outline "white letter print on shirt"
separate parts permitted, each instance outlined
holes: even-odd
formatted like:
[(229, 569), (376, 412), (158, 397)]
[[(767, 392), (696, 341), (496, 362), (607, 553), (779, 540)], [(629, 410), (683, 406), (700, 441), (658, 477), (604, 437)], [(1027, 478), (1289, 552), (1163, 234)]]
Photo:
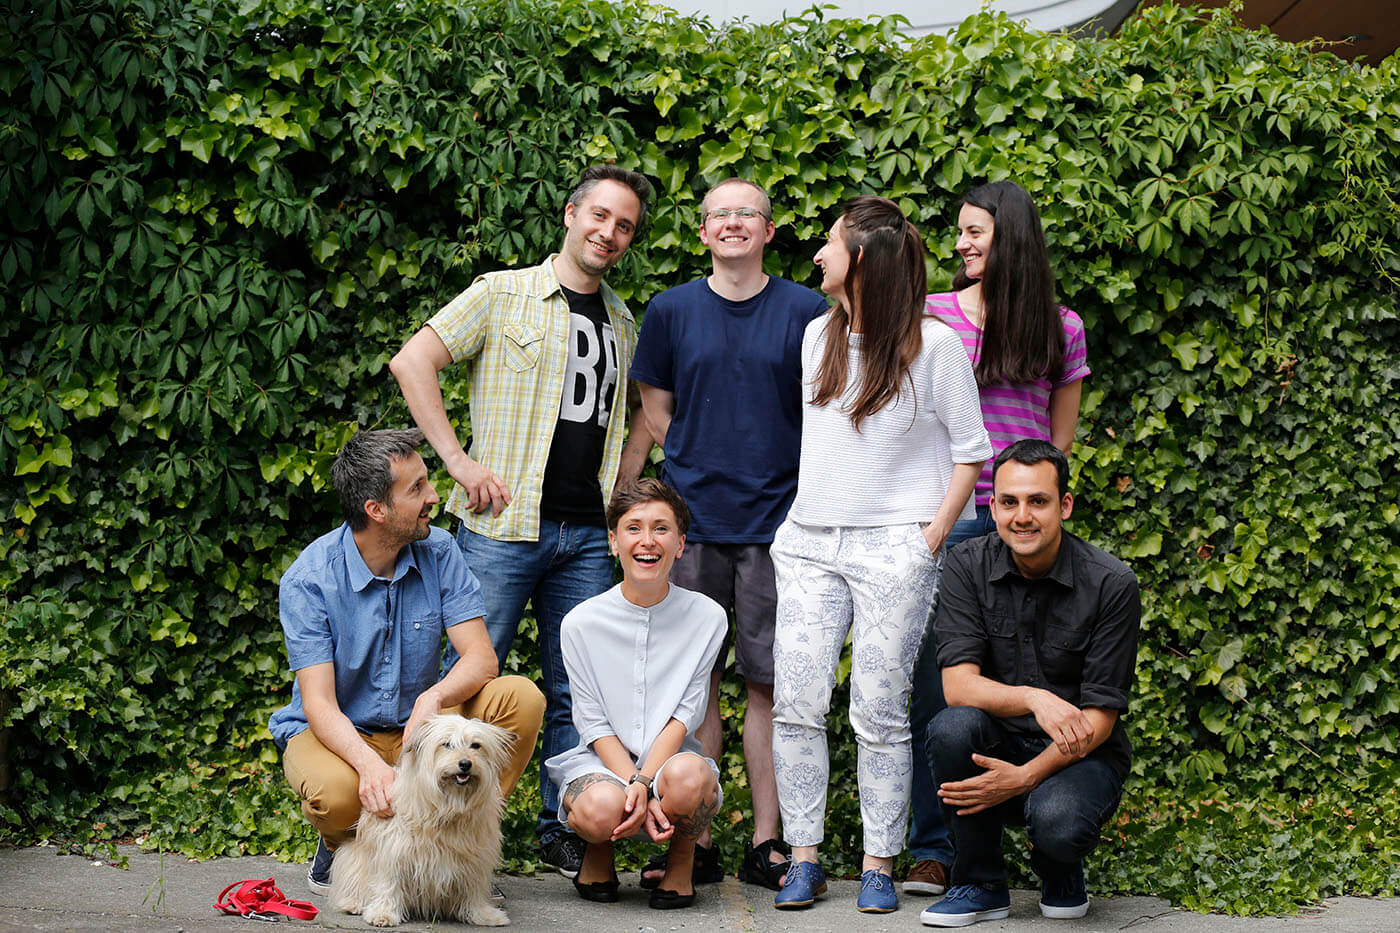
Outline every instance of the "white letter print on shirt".
[[(602, 323), (603, 347), (598, 346), (598, 326), (585, 316), (570, 312), (570, 345), (573, 352), (569, 353), (560, 410), (561, 420), (583, 424), (595, 418), (599, 426), (606, 427), (610, 408), (609, 404), (617, 379), (616, 353), (614, 332), (610, 324)], [(598, 385), (597, 365), (601, 354), (605, 361), (602, 385)]]

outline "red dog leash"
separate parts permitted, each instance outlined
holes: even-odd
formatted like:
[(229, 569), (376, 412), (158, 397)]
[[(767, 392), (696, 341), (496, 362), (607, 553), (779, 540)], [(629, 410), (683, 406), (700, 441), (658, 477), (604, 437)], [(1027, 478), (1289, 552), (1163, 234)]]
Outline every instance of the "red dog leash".
[(224, 889), (213, 906), (224, 913), (250, 919), (277, 921), (282, 916), (307, 920), (315, 919), (319, 910), (308, 901), (288, 899), (276, 886), (273, 877), (265, 880), (247, 880), (232, 883)]

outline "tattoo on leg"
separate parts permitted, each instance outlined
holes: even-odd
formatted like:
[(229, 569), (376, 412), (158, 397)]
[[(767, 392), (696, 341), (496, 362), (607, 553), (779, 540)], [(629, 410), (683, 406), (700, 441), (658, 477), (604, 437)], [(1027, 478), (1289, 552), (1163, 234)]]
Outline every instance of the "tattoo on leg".
[(564, 796), (564, 803), (568, 808), (572, 809), (577, 797), (590, 786), (598, 783), (611, 781), (616, 783), (616, 779), (606, 774), (599, 772), (594, 772), (582, 776), (571, 782), (566, 789)]
[(672, 821), (676, 836), (685, 839), (697, 839), (710, 824), (718, 809), (718, 795), (714, 794), (709, 800), (701, 800), (694, 810), (689, 814), (679, 816)]

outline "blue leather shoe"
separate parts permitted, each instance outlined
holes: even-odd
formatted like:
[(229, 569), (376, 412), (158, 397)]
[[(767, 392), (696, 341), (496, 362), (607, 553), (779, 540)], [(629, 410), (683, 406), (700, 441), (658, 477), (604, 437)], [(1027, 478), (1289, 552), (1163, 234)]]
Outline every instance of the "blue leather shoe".
[(920, 917), (922, 925), (938, 927), (964, 927), (983, 920), (1005, 919), (1009, 914), (1009, 891), (1005, 884), (988, 887), (976, 884), (965, 884), (952, 887), (943, 899), (923, 911)]
[(857, 902), (857, 908), (860, 912), (875, 913), (887, 913), (896, 910), (898, 906), (898, 900), (891, 877), (875, 869), (863, 871), (861, 878), (861, 888)]
[(789, 868), (782, 887), (775, 896), (774, 905), (776, 909), (796, 909), (810, 907), (817, 898), (826, 892), (827, 886), (823, 870), (818, 863), (794, 861)]

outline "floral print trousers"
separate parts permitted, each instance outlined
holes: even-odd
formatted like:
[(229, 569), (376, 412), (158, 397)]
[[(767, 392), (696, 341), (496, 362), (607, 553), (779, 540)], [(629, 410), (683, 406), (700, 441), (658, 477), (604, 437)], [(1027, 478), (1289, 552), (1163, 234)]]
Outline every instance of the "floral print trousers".
[(822, 841), (829, 770), (826, 721), (837, 668), (848, 632), (852, 639), (850, 718), (858, 744), (858, 776), (865, 854), (890, 858), (903, 850), (910, 797), (912, 758), (908, 705), (911, 677), (926, 631), (930, 607), (938, 589), (943, 556), (931, 553), (918, 523), (868, 527), (813, 527), (787, 521), (779, 528), (770, 552), (775, 569), (778, 595), (774, 650), (773, 752), (784, 836), (789, 845), (817, 845)]

